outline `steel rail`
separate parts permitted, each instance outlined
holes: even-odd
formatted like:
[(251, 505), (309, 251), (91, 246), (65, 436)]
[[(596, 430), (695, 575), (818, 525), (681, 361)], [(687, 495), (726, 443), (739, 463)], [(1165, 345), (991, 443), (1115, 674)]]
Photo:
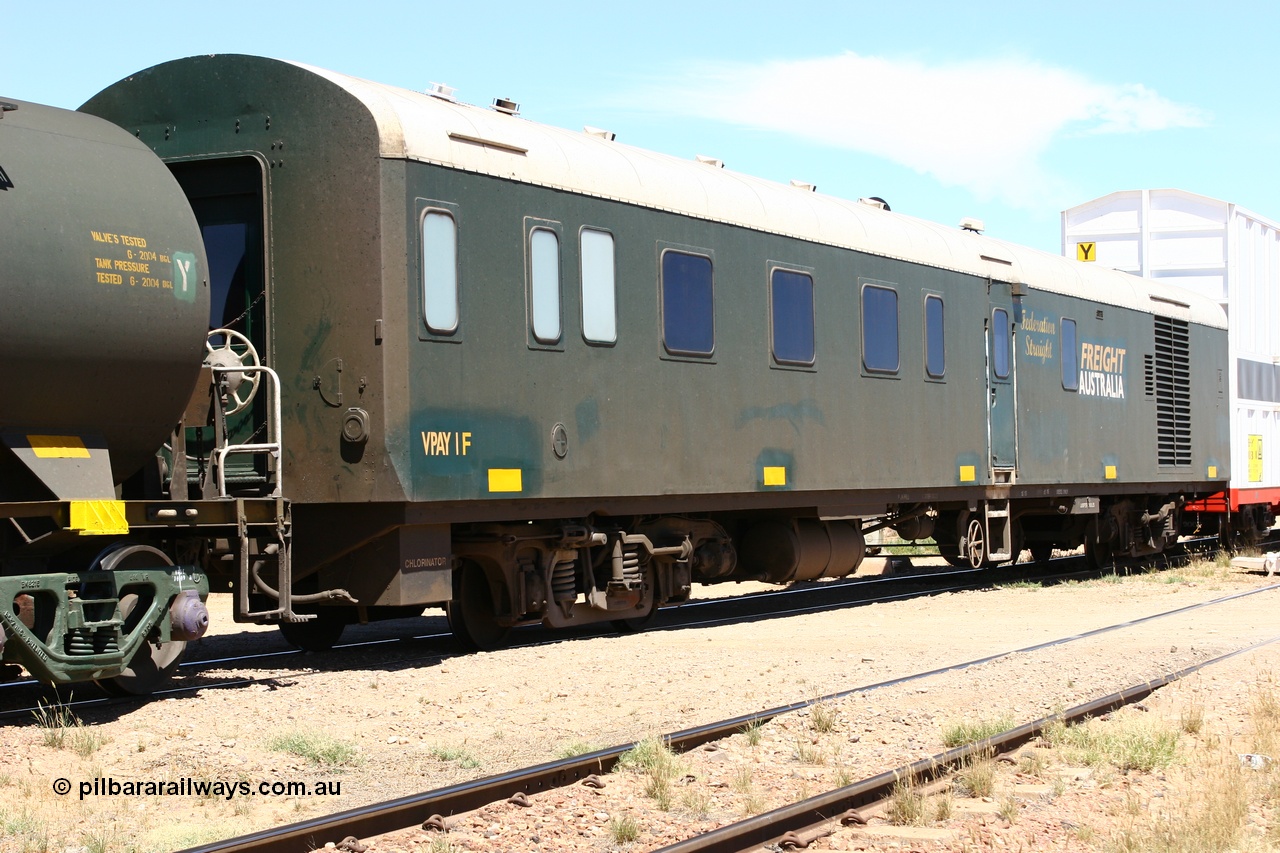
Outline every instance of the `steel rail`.
[[(336, 842), (349, 835), (364, 838), (418, 825), (433, 815), (448, 816), (472, 810), (519, 793), (527, 795), (575, 783), (590, 775), (608, 772), (635, 742), (586, 754), (329, 815), (189, 849), (186, 853), (305, 853), (322, 847), (326, 841)], [(978, 666), (1009, 656), (1041, 650), (1280, 588), (1279, 583), (1206, 601), (1053, 640), (792, 703), (673, 733), (661, 738), (673, 751), (682, 752), (732, 735), (746, 728), (821, 703)], [(1182, 670), (1175, 674), (1179, 678), (1202, 667), (1275, 641), (1270, 640)], [(1156, 685), (1161, 686), (1174, 679), (1167, 677)]]
[[(669, 625), (650, 625), (644, 633), (678, 630), (747, 621), (759, 618), (778, 618), (818, 611), (886, 602), (997, 585), (1006, 577), (1044, 581), (1074, 576), (1080, 573), (1048, 572), (1046, 567), (1025, 571), (1031, 564), (1018, 564), (1025, 568), (1020, 572), (1009, 566), (981, 570), (963, 569), (845, 581), (835, 585), (771, 591), (714, 599), (699, 599), (665, 611), (673, 615), (699, 607), (749, 607), (767, 598), (813, 596), (825, 599), (814, 605), (788, 606), (755, 614), (715, 617), (698, 621), (681, 619)], [(199, 690), (241, 687), (268, 679), (302, 675), (313, 670), (289, 671), (274, 671), (263, 678), (240, 678), (213, 684), (181, 684), (160, 689), (147, 696), (101, 696), (58, 703), (69, 709), (116, 706), (128, 703), (144, 703), (154, 698), (185, 694)], [(246, 662), (259, 659), (306, 654), (301, 649), (283, 649), (237, 656), (186, 661), (180, 664), (181, 669), (197, 672), (223, 665)], [(431, 633), (402, 638), (384, 638), (335, 644), (333, 652), (425, 640), (449, 640), (449, 633)], [(386, 667), (414, 665), (426, 661), (443, 660), (468, 654), (447, 652), (415, 657), (407, 657), (381, 662)], [(537, 626), (526, 626), (516, 630), (533, 634), (534, 639), (510, 644), (509, 648), (525, 648), (564, 641), (566, 635), (538, 638), (536, 632), (544, 630)], [(38, 706), (0, 709), (0, 721), (38, 712)], [(37, 689), (41, 686), (31, 679), (0, 683), (0, 695), (7, 689), (21, 688)], [(962, 577), (968, 581), (941, 586), (930, 586), (933, 580)], [(889, 588), (910, 587), (904, 591), (883, 593), (869, 588), (881, 584)]]
[[(1067, 578), (1105, 574), (1107, 568), (1092, 568), (1082, 571), (1062, 572), (1063, 564), (1083, 561), (1083, 557), (1072, 555), (1051, 559), (1057, 566), (1040, 563), (1014, 563), (980, 569), (949, 567), (940, 570), (862, 578), (849, 577), (817, 586), (800, 586), (714, 599), (697, 599), (663, 610), (664, 614), (672, 615), (700, 608), (748, 606), (767, 599), (818, 596), (838, 599), (804, 607), (786, 607), (764, 613), (761, 617), (782, 617), (827, 609), (899, 600), (916, 596), (999, 585), (1009, 578), (1044, 582)], [(197, 672), (223, 665), (305, 654), (304, 650), (289, 648), (234, 656), (184, 660), (179, 666), (182, 670)], [(365, 639), (335, 644), (331, 650), (336, 651), (430, 640), (448, 640), (453, 636), (447, 632), (435, 632), (402, 637)], [(970, 578), (968, 582), (889, 595), (859, 596), (864, 587), (926, 584), (943, 578)], [(676, 630), (751, 620), (753, 615), (730, 617), (715, 617), (701, 621), (681, 619), (673, 624), (647, 626), (645, 633)], [(118, 705), (127, 702), (146, 702), (148, 697), (102, 696), (63, 703), (68, 708)], [(156, 691), (153, 696), (179, 694), (193, 690), (243, 686), (260, 679), (238, 679), (220, 684), (184, 685)], [(0, 682), (0, 693), (19, 688), (37, 689), (40, 685), (32, 678)], [(37, 707), (0, 709), (0, 720), (35, 712)], [(552, 638), (512, 643), (511, 648), (530, 647), (565, 639), (564, 634)], [(1167, 562), (1193, 558), (1192, 553), (1166, 554), (1161, 555)], [(441, 656), (431, 655), (426, 657), (405, 658), (388, 663), (413, 663)], [(523, 626), (516, 629), (520, 633), (541, 631), (540, 626)], [(1179, 543), (1184, 547), (1213, 541), (1206, 538)]]
[(826, 793), (660, 848), (658, 853), (739, 853), (769, 845), (777, 849), (783, 836), (789, 833), (800, 834), (826, 825), (851, 811), (890, 798), (896, 785), (906, 782), (925, 783), (933, 781), (977, 758), (1014, 750), (1038, 737), (1051, 724), (1074, 724), (1109, 712), (1144, 699), (1159, 689), (1209, 666), (1280, 641), (1280, 637), (1275, 637), (1191, 666), (1149, 682), (1142, 683), (1053, 715), (1030, 722), (1005, 732), (904, 766)]

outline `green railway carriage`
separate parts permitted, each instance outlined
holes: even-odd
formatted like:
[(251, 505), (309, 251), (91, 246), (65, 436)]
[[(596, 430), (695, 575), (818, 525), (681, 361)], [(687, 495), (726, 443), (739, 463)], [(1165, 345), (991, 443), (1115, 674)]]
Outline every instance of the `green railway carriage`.
[(1189, 293), (893, 213), (880, 203), (840, 199), (626, 146), (600, 131), (573, 132), (532, 123), (502, 100), (491, 109), (457, 103), (443, 87), (419, 94), (297, 64), (245, 56), (204, 56), (162, 64), (112, 85), (81, 108), (121, 125), (168, 162), (201, 222), (211, 267), (211, 327), (237, 331), (281, 378), (227, 421), (229, 447), (263, 445), (278, 393), (280, 454), (220, 449), (185, 430), (193, 468), (164, 487), (182, 495), (201, 467), (216, 466), (230, 493), (255, 496), (276, 488), (292, 502), (294, 547), (244, 558), (244, 619), (262, 596), (291, 586), (296, 606), (319, 618), (284, 625), (292, 640), (313, 647), (333, 642), (344, 623), (446, 604), (455, 631), (476, 646), (495, 645), (513, 624), (642, 623), (661, 604), (684, 600), (692, 582), (753, 577), (781, 582), (850, 573), (862, 558), (866, 531), (890, 525), (908, 538), (935, 537), (949, 558), (978, 566), (1083, 543), (1096, 555), (1156, 553), (1175, 539), (1184, 500), (1220, 489), (1230, 476), (1224, 380), (1226, 321), (1219, 307)]

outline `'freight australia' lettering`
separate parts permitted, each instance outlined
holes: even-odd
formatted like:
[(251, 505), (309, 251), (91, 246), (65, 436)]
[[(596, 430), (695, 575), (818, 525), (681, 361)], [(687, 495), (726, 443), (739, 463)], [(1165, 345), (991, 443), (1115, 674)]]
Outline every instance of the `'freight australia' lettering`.
[(1081, 343), (1081, 351), (1078, 393), (1081, 395), (1114, 399), (1125, 399), (1124, 367), (1126, 348), (1086, 341)]

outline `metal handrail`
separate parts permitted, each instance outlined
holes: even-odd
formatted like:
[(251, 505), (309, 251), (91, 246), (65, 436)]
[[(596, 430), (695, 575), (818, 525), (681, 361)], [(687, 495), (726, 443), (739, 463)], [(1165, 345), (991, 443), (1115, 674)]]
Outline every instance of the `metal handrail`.
[(219, 497), (228, 497), (225, 480), (225, 458), (232, 453), (270, 453), (275, 459), (275, 481), (271, 497), (282, 496), (282, 470), (281, 466), (282, 436), (281, 382), (277, 373), (271, 368), (264, 365), (248, 366), (210, 366), (215, 374), (238, 373), (242, 374), (261, 373), (267, 375), (267, 395), (269, 403), (267, 424), (268, 442), (252, 444), (228, 444), (215, 450)]

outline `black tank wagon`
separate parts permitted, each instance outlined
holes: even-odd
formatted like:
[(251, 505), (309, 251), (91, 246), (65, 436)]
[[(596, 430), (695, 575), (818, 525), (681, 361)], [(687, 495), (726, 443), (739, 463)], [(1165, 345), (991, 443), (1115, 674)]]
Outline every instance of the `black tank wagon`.
[(205, 563), (231, 554), (257, 531), (278, 545), (277, 528), (287, 526), (287, 508), (273, 500), (189, 499), (183, 489), (160, 489), (161, 478), (175, 454), (163, 448), (186, 411), (208, 405), (215, 372), (221, 384), (236, 374), (208, 369), (203, 387), (199, 383), (206, 352), (229, 366), (240, 362), (225, 342), (206, 344), (209, 297), (208, 265), (198, 224), (176, 180), (148, 148), (119, 128), (89, 115), (18, 101), (0, 102), (0, 356), (0, 601), (0, 647), (5, 661), (20, 663), (40, 679), (58, 684), (95, 678), (110, 690), (145, 693), (178, 664), (186, 642), (199, 637), (207, 625)]
[[(445, 87), (415, 93), (291, 63), (240, 55), (181, 59), (137, 74), (96, 95), (83, 109), (116, 122), (153, 148), (175, 171), (205, 229), (213, 269), (236, 267), (221, 314), (215, 289), (213, 326), (246, 316), (252, 342), (283, 378), (283, 490), (294, 503), (294, 594), (345, 590), (317, 620), (285, 627), (296, 642), (327, 645), (344, 622), (445, 603), (454, 629), (473, 646), (493, 646), (517, 622), (639, 624), (660, 604), (683, 600), (691, 582), (753, 577), (779, 581), (846, 574), (861, 560), (865, 530), (888, 524), (909, 538), (934, 535), (953, 558), (980, 565), (1085, 542), (1094, 552), (1152, 553), (1175, 539), (1185, 497), (1218, 489), (1229, 475), (1223, 380), (1225, 317), (1216, 305), (1183, 292), (892, 213), (878, 205), (846, 201), (624, 146), (598, 131), (570, 132), (529, 122), (506, 100), (489, 109), (458, 103)], [(236, 230), (234, 247), (208, 239), (211, 229)]]

